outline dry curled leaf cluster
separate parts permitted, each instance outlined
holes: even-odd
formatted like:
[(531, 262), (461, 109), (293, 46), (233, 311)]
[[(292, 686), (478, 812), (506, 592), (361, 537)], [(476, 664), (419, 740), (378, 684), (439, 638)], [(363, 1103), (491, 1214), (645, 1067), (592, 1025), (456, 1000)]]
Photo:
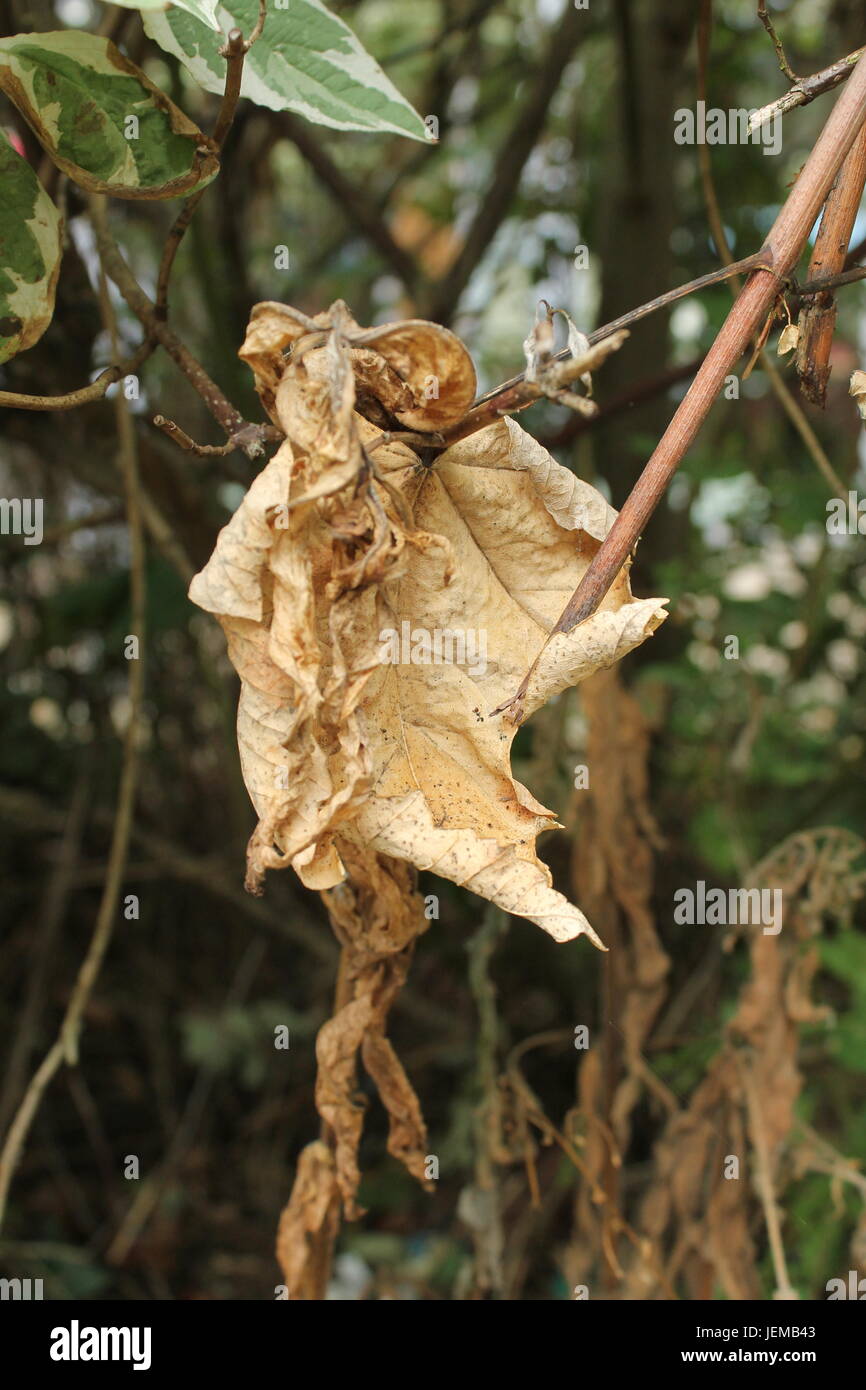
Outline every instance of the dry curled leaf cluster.
[(514, 421), (506, 417), (435, 456), (425, 440), (463, 417), (475, 393), (475, 376), (469, 353), (452, 332), (429, 323), (410, 321), (362, 331), (340, 301), (314, 320), (275, 302), (255, 306), (241, 356), (251, 366), (262, 401), (286, 440), (254, 482), (189, 592), (193, 601), (220, 618), (242, 683), (237, 730), (244, 777), (260, 820), (249, 844), (247, 886), (258, 891), (266, 870), (291, 865), (310, 888), (331, 889), (347, 876), (337, 839), (431, 870), (540, 925), (560, 942), (586, 933), (600, 945), (584, 915), (552, 887), (549, 871), (536, 855), (536, 837), (557, 820), (511, 773), (509, 755), (516, 728), (494, 710), (511, 696), (534, 661), (525, 713), (627, 653), (653, 632), (664, 616), (661, 599), (634, 600), (623, 571), (597, 614), (572, 632), (546, 639), (616, 516), (600, 494), (560, 465)]

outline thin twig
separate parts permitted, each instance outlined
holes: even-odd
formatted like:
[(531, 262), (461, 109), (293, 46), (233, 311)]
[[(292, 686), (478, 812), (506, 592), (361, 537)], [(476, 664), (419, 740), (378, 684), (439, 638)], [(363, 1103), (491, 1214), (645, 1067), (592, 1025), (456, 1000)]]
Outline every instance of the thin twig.
[[(245, 41), (242, 30), (235, 28), (230, 31), (225, 46), (219, 51), (226, 59), (226, 76), (223, 97), (211, 138), (220, 151), (232, 125), (240, 96), (246, 54), (262, 32), (266, 13), (266, 0), (259, 0), (259, 17), (249, 39)], [(208, 185), (195, 192), (187, 199), (169, 231), (162, 255), (158, 273), (155, 307), (158, 316), (163, 319), (166, 313), (169, 283), (175, 258), (181, 242)]]
[[(104, 200), (93, 196), (90, 201), (91, 220), (99, 253), (107, 275), (115, 284), (132, 311), (169, 354), (199, 394), (210, 412), (231, 439), (246, 429), (247, 423), (193, 355), (166, 323), (157, 316), (155, 304), (140, 287), (109, 230)], [(264, 446), (261, 441), (253, 436), (242, 448), (251, 460), (262, 455)]]
[(803, 297), (817, 294), (823, 291), (851, 284), (866, 278), (866, 266), (859, 266), (838, 274), (815, 278), (795, 288), (796, 296)]
[(153, 417), (153, 424), (169, 437), (172, 441), (185, 451), (193, 453), (198, 456), (215, 456), (224, 457), (239, 449), (245, 450), (250, 443), (257, 441), (263, 445), (267, 442), (281, 442), (285, 436), (276, 426), (260, 424), (245, 424), (242, 429), (233, 434), (224, 445), (202, 445), (193, 440), (179, 425), (159, 414)]
[[(767, 250), (762, 250), (739, 261), (706, 274), (664, 293), (609, 322), (588, 335), (588, 342), (592, 346), (602, 342), (618, 331), (688, 295), (723, 282), (731, 277), (759, 268), (771, 269)], [(525, 382), (525, 373), (520, 373), (477, 399), (468, 415), (444, 436), (449, 443), (481, 428), (502, 413), (508, 413), (511, 407), (502, 403), (511, 399), (511, 392)], [(553, 355), (553, 361), (568, 361), (570, 356), (570, 349), (566, 348)], [(540, 393), (518, 405), (518, 410), (540, 398)], [(463, 431), (468, 421), (477, 418), (480, 422), (472, 429)], [(487, 417), (480, 414), (482, 406), (492, 407)]]
[(255, 25), (246, 43), (246, 47), (247, 51), (251, 48), (261, 35), (265, 23), (267, 7), (267, 0), (259, 0), (259, 14)]
[[(130, 538), (130, 598), (131, 624), (139, 642), (139, 657), (130, 662), (128, 686), (129, 715), (123, 741), (123, 759), (107, 871), (92, 937), (72, 990), (57, 1037), (30, 1082), (10, 1126), (0, 1156), (0, 1225), (4, 1216), (10, 1183), (46, 1087), (63, 1065), (75, 1066), (78, 1061), (78, 1041), (82, 1020), (112, 936), (131, 831), (137, 782), (139, 725), (144, 685), (143, 647), (146, 611), (145, 561), (139, 489), (135, 431), (127, 400), (119, 392), (115, 399), (118, 428), (118, 465), (123, 479)], [(116, 323), (103, 271), (101, 301), (104, 324), (111, 334), (113, 350), (117, 347)]]
[(446, 447), (474, 433), (499, 419), (502, 415), (515, 413), (544, 398), (551, 392), (565, 387), (586, 373), (596, 370), (611, 353), (619, 349), (629, 335), (624, 329), (605, 335), (602, 340), (594, 343), (591, 337), (589, 349), (577, 357), (571, 357), (568, 350), (553, 357), (543, 370), (543, 377), (538, 381), (526, 381), (525, 373), (480, 400), (462, 420), (443, 433)]
[(783, 46), (767, 11), (766, 0), (759, 0), (758, 7), (758, 17), (771, 39), (775, 49), (780, 68), (786, 77), (794, 84), (798, 79), (786, 57)]
[(127, 375), (134, 374), (157, 347), (155, 338), (148, 336), (130, 357), (105, 369), (88, 385), (71, 392), (54, 396), (38, 396), (4, 391), (0, 391), (0, 406), (9, 408), (36, 411), (62, 411), (75, 408), (104, 398), (110, 386)]

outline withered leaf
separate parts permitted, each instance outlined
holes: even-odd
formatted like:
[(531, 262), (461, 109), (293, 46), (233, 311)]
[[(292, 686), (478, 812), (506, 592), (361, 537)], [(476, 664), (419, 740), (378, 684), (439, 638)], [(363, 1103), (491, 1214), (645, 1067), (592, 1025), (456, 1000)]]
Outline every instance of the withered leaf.
[(389, 1010), (408, 973), (415, 938), (429, 926), (423, 914), (423, 902), (414, 891), (414, 872), (408, 864), (360, 848), (349, 841), (337, 840), (338, 851), (349, 878), (324, 895), (332, 926), (343, 947), (336, 1013), (321, 1029), (316, 1046), (318, 1069), (316, 1088), (316, 1106), (333, 1133), (336, 1175), (346, 1213), (351, 1219), (360, 1214), (354, 1201), (359, 1181), (358, 1148), (364, 1117), (364, 1103), (357, 1090), (357, 1058), (359, 1053), (389, 1116), (388, 1150), (421, 1182), (425, 1181), (426, 1130), (417, 1098), (400, 1061), (385, 1034)]
[(866, 419), (866, 372), (858, 369), (852, 373), (849, 385), (849, 394), (855, 399), (861, 418)]
[(281, 1215), (277, 1233), (276, 1252), (290, 1300), (312, 1300), (325, 1298), (331, 1256), (339, 1225), (339, 1188), (337, 1183), (334, 1158), (326, 1143), (315, 1141), (306, 1146), (299, 1156), (292, 1194)]
[(800, 330), (797, 324), (793, 323), (788, 323), (782, 331), (779, 336), (777, 347), (777, 355), (784, 355), (795, 350), (798, 346), (800, 334)]
[(558, 822), (510, 773), (510, 748), (517, 729), (494, 709), (509, 697), (544, 646), (524, 704), (526, 713), (638, 646), (664, 619), (663, 599), (634, 600), (624, 570), (596, 614), (572, 632), (544, 642), (616, 517), (600, 494), (559, 464), (513, 420), (505, 418), (452, 446), (426, 467), (420, 445), (389, 437), (406, 424), (432, 432), (463, 416), (475, 388), (471, 362), (460, 340), (436, 325), (412, 322), (364, 332), (340, 302), (314, 320), (280, 305), (257, 305), (241, 355), (252, 366), (263, 402), (287, 439), (256, 480), (189, 591), (193, 602), (220, 618), (242, 683), (237, 732), (244, 776), (260, 820), (249, 846), (247, 885), (256, 892), (267, 869), (292, 865), (308, 886), (323, 889), (339, 883), (346, 873), (333, 837), (427, 868), (538, 924), (561, 942), (585, 933), (601, 945), (582, 913), (551, 887), (551, 874), (535, 853), (536, 836)]

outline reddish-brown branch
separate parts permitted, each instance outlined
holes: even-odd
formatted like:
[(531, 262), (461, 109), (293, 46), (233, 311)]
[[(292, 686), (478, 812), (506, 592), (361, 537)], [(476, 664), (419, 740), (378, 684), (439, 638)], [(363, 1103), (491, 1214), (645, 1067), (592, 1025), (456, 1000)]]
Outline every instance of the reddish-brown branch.
[[(843, 273), (848, 246), (866, 183), (866, 126), (860, 132), (844, 162), (828, 197), (808, 269), (808, 280)], [(803, 393), (812, 403), (824, 407), (827, 383), (830, 373), (829, 359), (836, 323), (836, 301), (830, 291), (822, 291), (801, 309), (798, 322), (797, 371)]]
[[(866, 58), (860, 59), (762, 247), (773, 270), (758, 268), (751, 273), (687, 393), (608, 534), (552, 632), (568, 632), (596, 611), (631, 551), (723, 387), (725, 379), (754, 335), (759, 331), (779, 291), (780, 280), (790, 275), (837, 173), (866, 118)], [(529, 680), (527, 676), (510, 705), (514, 719), (521, 718), (521, 698)]]
[[(802, 298), (827, 290), (845, 286), (859, 281), (866, 278), (866, 266), (860, 265), (836, 275), (820, 277), (796, 287), (796, 294)], [(850, 260), (850, 255), (846, 260), (846, 265)]]
[[(619, 348), (629, 335), (625, 330), (604, 333), (600, 341), (590, 340), (588, 351), (573, 359), (567, 351), (551, 358), (542, 381), (527, 381), (524, 374), (480, 401), (462, 420), (443, 433), (443, 448), (465, 438), (499, 419), (502, 415), (516, 413), (550, 394), (551, 389), (562, 388), (587, 372), (595, 371), (611, 353)], [(588, 415), (597, 413), (594, 408)]]
[(861, 58), (845, 92), (841, 95), (764, 244), (774, 275), (758, 269), (750, 275), (695, 379), (607, 537), (554, 629), (567, 632), (591, 615), (604, 597), (724, 385), (725, 377), (762, 324), (779, 290), (778, 278), (790, 275), (833, 181), (866, 118), (866, 61)]

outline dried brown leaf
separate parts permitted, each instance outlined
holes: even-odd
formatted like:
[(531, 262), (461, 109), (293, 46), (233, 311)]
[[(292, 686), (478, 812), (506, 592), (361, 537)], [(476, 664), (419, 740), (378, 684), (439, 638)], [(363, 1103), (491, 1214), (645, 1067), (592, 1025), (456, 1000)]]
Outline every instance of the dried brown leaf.
[[(248, 885), (256, 891), (266, 870), (292, 864), (309, 887), (334, 887), (346, 874), (333, 836), (450, 878), (565, 941), (585, 932), (600, 945), (582, 913), (552, 888), (550, 872), (534, 853), (537, 834), (557, 821), (510, 773), (510, 749), (516, 727), (492, 711), (508, 697), (544, 646), (526, 699), (527, 712), (623, 655), (650, 635), (664, 617), (661, 599), (633, 600), (623, 571), (597, 615), (547, 644), (550, 631), (616, 517), (599, 493), (562, 467), (512, 419), (504, 419), (446, 450), (429, 469), (404, 442), (382, 442), (377, 410), (394, 411), (394, 391), (410, 390), (416, 405), (396, 415), (416, 428), (437, 429), (448, 411), (463, 413), (474, 377), (463, 345), (444, 329), (415, 322), (363, 332), (340, 302), (314, 321), (276, 304), (257, 305), (241, 355), (252, 365), (264, 404), (286, 433), (286, 442), (256, 480), (189, 591), (192, 599), (221, 620), (242, 685), (237, 729), (244, 775), (260, 821), (250, 843)], [(422, 382), (439, 371), (439, 398), (423, 402)], [(379, 353), (387, 370), (371, 371), (370, 352)]]
[(331, 1255), (339, 1224), (339, 1195), (333, 1155), (325, 1143), (316, 1141), (306, 1146), (299, 1157), (292, 1194), (281, 1215), (277, 1232), (276, 1253), (290, 1299), (312, 1300), (324, 1298)]
[(422, 901), (415, 892), (410, 867), (340, 840), (339, 851), (348, 873), (347, 881), (324, 895), (335, 932), (343, 946), (336, 1013), (319, 1032), (316, 1048), (318, 1066), (316, 1104), (334, 1139), (336, 1178), (348, 1217), (360, 1215), (354, 1200), (360, 1178), (357, 1153), (366, 1107), (357, 1090), (357, 1060), (359, 1053), (389, 1115), (389, 1151), (423, 1182), (426, 1151), (426, 1131), (417, 1099), (404, 1070), (385, 1035), (388, 1012), (407, 975), (415, 938), (427, 927)]

